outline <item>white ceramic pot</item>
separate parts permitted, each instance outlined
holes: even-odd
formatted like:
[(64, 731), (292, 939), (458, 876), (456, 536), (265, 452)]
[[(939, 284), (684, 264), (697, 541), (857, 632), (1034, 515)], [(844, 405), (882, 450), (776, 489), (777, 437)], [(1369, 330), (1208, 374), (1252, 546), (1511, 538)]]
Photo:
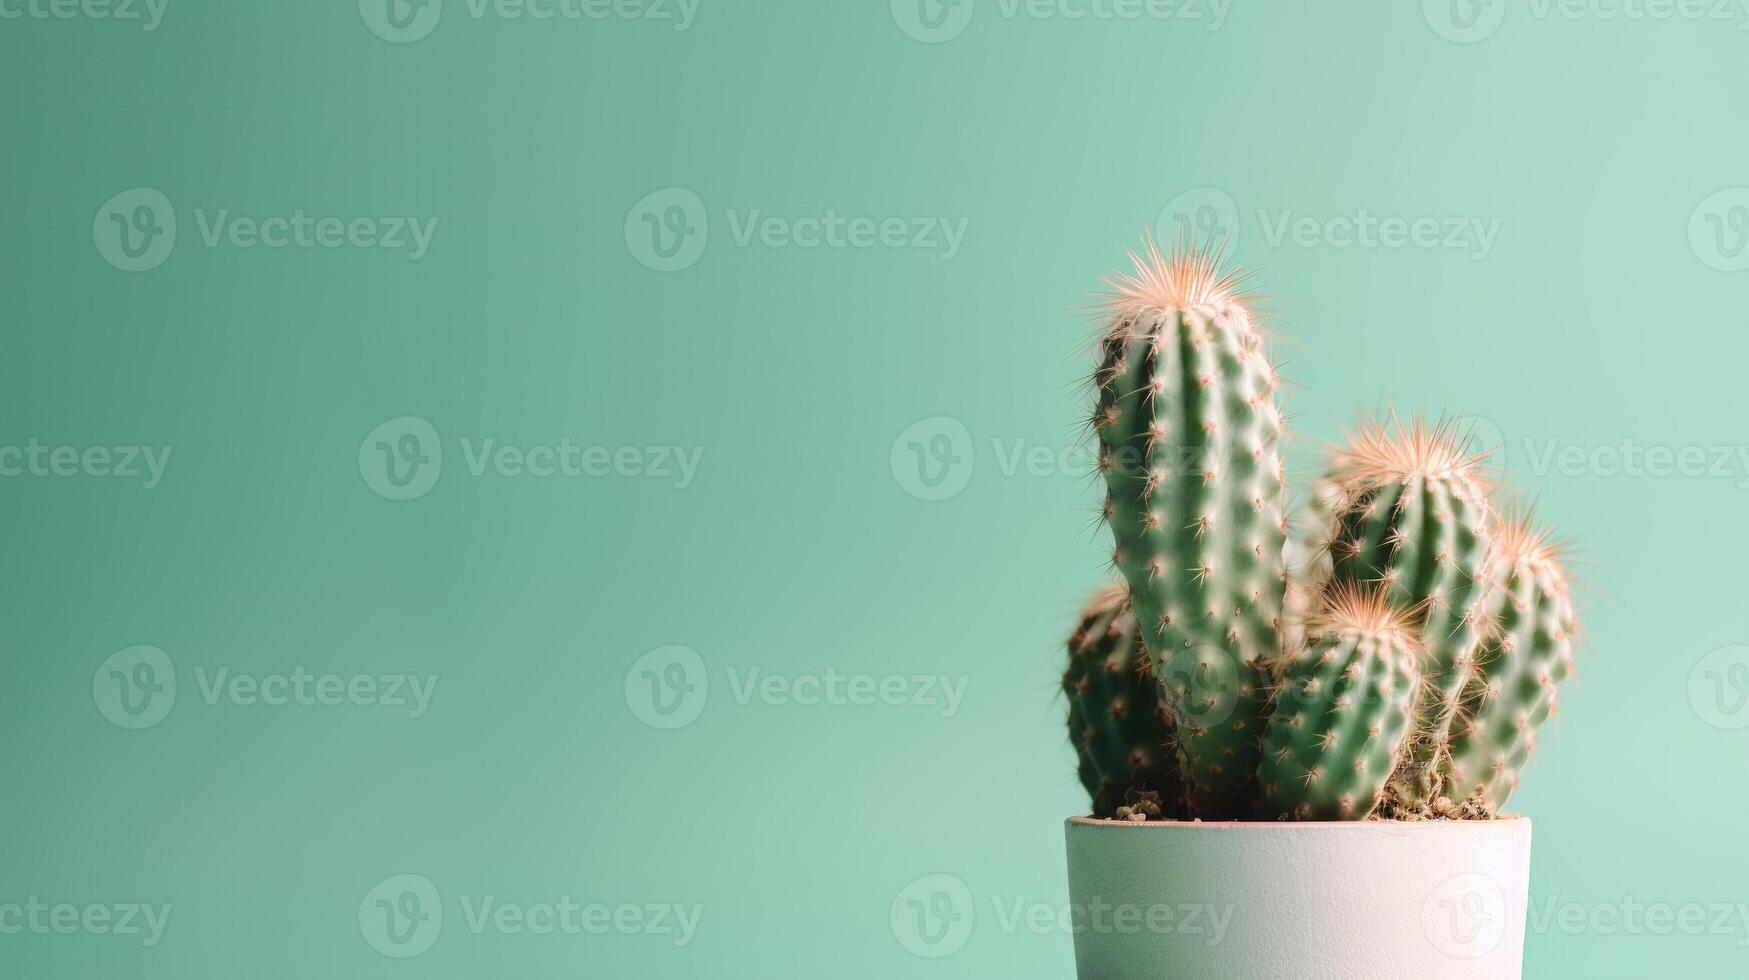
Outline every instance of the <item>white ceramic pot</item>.
[(1244, 823), (1216, 822), (1118, 822), (1073, 817), (1067, 824), (1067, 853), (1079, 980), (1330, 978), (1337, 980), (1468, 978), (1517, 978), (1521, 976), (1532, 828), (1529, 819), (1512, 817), (1491, 821)]

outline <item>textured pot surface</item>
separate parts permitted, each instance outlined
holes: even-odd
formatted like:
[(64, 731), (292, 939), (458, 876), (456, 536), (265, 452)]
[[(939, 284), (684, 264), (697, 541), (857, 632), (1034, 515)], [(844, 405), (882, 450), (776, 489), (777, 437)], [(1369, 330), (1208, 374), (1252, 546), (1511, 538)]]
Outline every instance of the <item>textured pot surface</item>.
[(1133, 823), (1074, 818), (1067, 823), (1067, 848), (1078, 974), (1081, 980), (1163, 980), (1167, 978), (1418, 978), (1519, 978), (1521, 973), (1531, 842), (1530, 820), (1512, 817), (1493, 821), (1294, 823)]

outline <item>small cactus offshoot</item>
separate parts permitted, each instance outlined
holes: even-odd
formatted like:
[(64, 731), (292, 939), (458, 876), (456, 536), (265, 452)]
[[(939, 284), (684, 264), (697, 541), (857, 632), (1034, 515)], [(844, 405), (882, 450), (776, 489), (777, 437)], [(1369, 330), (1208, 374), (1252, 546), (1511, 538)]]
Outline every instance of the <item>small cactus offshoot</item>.
[(1475, 797), (1488, 807), (1499, 808), (1519, 783), (1519, 775), (1537, 741), (1538, 728), (1557, 710), (1557, 686), (1574, 671), (1573, 643), (1576, 619), (1558, 546), (1527, 515), (1504, 522), (1498, 532), (1490, 585), (1496, 628), (1487, 638), (1465, 685), (1442, 763), (1447, 796)]
[(1307, 646), (1282, 660), (1279, 687), (1263, 744), (1258, 814), (1267, 817), (1328, 820), (1353, 819), (1373, 811), (1394, 771), (1402, 764), (1422, 688), (1421, 662), (1425, 653), (1418, 624), (1403, 610), (1392, 607), (1385, 592), (1341, 582), (1333, 587), (1317, 617), (1307, 625)]
[(1103, 512), (1122, 585), (1103, 588), (1081, 615), (1064, 677), (1071, 737), (1096, 816), (1120, 819), (1297, 820), (1484, 818), (1495, 815), (1516, 786), (1543, 722), (1555, 711), (1558, 684), (1571, 673), (1577, 623), (1559, 550), (1527, 517), (1500, 517), (1466, 431), (1417, 419), (1364, 424), (1334, 455), (1314, 495), (1315, 527), (1310, 539), (1288, 543), (1279, 379), (1236, 275), (1209, 249), (1182, 248), (1166, 255), (1149, 241), (1129, 273), (1112, 277), (1095, 369), (1092, 423), (1107, 491)]
[(1063, 677), (1063, 688), (1069, 702), (1069, 729), (1080, 760), (1079, 778), (1093, 800), (1094, 815), (1106, 818), (1129, 818), (1133, 812), (1154, 819), (1183, 816), (1183, 791), (1173, 744), (1172, 724), (1158, 698), (1158, 688), (1124, 588), (1112, 586), (1101, 589), (1082, 612), (1079, 625), (1068, 641), (1068, 667)]

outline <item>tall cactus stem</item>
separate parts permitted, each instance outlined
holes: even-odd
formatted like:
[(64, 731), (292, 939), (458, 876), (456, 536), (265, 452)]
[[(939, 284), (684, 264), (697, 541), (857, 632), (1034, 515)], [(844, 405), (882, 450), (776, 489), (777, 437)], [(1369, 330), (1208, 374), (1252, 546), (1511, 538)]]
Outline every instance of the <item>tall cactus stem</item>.
[(1285, 490), (1279, 448), (1284, 426), (1278, 402), (1279, 383), (1234, 275), (1219, 271), (1219, 258), (1210, 250), (1179, 250), (1165, 257), (1151, 241), (1141, 255), (1131, 254), (1135, 273), (1111, 277), (1110, 325), (1101, 339), (1094, 421), (1108, 493), (1106, 511), (1115, 539), (1114, 562), (1127, 580), (1174, 728), (1191, 811), (1204, 818), (1230, 818), (1244, 811), (1253, 792), (1270, 682), (1264, 664), (1278, 654), (1284, 592)]

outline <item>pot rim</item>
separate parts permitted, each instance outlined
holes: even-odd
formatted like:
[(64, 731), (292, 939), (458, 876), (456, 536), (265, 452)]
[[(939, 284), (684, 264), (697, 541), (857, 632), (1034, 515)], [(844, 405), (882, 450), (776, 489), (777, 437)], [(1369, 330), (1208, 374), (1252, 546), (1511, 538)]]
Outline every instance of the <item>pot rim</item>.
[(1503, 813), (1490, 820), (1463, 820), (1445, 819), (1413, 820), (1291, 821), (1239, 821), (1163, 820), (1142, 822), (1099, 818), (1088, 816), (1073, 816), (1066, 819), (1066, 825), (1106, 828), (1209, 830), (1284, 829), (1301, 828), (1309, 830), (1344, 828), (1363, 830), (1370, 828), (1400, 832), (1416, 828), (1432, 828), (1441, 827), (1482, 828), (1490, 825), (1531, 826), (1529, 818), (1513, 813)]

